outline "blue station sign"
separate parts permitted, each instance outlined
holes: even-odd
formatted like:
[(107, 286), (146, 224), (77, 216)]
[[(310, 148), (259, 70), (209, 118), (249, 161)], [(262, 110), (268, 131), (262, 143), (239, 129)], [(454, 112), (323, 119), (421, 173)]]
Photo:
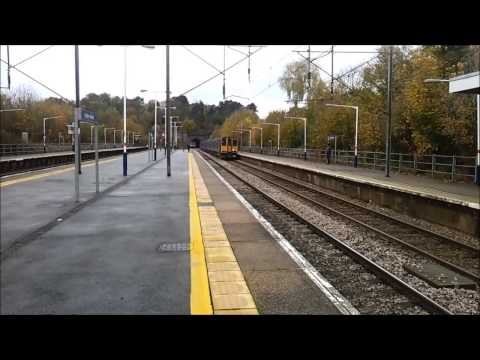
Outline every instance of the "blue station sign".
[(79, 120), (82, 122), (86, 122), (90, 123), (97, 124), (98, 120), (97, 122), (96, 114), (95, 112), (83, 109), (80, 109), (80, 116)]

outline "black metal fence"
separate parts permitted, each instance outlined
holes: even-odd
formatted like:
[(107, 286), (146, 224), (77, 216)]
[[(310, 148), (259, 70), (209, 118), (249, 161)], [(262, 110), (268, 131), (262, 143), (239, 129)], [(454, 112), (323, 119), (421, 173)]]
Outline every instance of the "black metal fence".
[[(56, 144), (47, 144), (44, 152), (43, 144), (0, 144), (0, 156), (9, 156), (31, 154), (41, 153), (45, 152), (50, 153), (72, 151), (73, 149), (71, 144), (58, 145)], [(109, 143), (105, 144), (103, 143), (99, 143), (98, 146), (99, 149), (111, 149), (120, 148), (124, 145)], [(94, 150), (94, 145), (89, 143), (84, 143), (80, 145), (82, 150)], [(145, 144), (139, 142), (134, 145), (130, 144), (129, 146), (144, 146)]]
[[(475, 156), (469, 156), (446, 155), (434, 154), (424, 155), (401, 153), (391, 153), (390, 160), (390, 169), (399, 173), (424, 174), (433, 177), (445, 178), (453, 182), (458, 181), (464, 181), (473, 182), (475, 175)], [(384, 152), (380, 152), (358, 151), (358, 167), (369, 168), (373, 170), (385, 170), (386, 162), (386, 156)], [(331, 155), (331, 163), (349, 166), (353, 167), (354, 157), (354, 151), (337, 150), (336, 152), (332, 150)], [(278, 152), (278, 156), (293, 158), (304, 159), (304, 152), (303, 148), (280, 148)], [(263, 150), (258, 146), (242, 146), (241, 151), (256, 153), (262, 153), (268, 155), (277, 155), (277, 148), (273, 147), (263, 147)], [(307, 149), (307, 160), (314, 161), (327, 162), (326, 150), (316, 149)]]

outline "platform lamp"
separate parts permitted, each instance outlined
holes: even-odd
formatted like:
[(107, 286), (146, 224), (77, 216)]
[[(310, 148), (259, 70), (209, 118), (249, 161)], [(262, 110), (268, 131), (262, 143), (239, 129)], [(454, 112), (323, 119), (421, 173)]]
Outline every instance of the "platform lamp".
[(356, 110), (355, 111), (356, 116), (355, 119), (355, 131), (354, 150), (354, 167), (356, 168), (358, 165), (358, 106), (343, 105), (333, 104), (326, 104), (326, 106), (333, 107), (351, 108)]
[(57, 116), (47, 117), (43, 118), (43, 145), (44, 153), (46, 153), (46, 120), (58, 118), (60, 118), (63, 116), (59, 115)]
[(259, 127), (252, 127), (252, 129), (259, 129), (261, 134), (261, 152), (263, 155), (263, 128)]
[[(124, 45), (124, 90), (123, 113), (123, 141), (123, 176), (127, 176), (127, 127), (126, 125), (127, 121), (126, 117), (127, 89), (127, 49), (128, 45)], [(151, 45), (142, 45), (140, 46), (149, 49), (155, 49), (155, 46)], [(101, 46), (103, 45), (98, 45)]]
[(276, 126), (278, 127), (277, 132), (277, 155), (278, 157), (280, 153), (279, 149), (280, 143), (280, 124), (276, 123), (271, 123), (263, 122), (262, 126), (263, 125), (269, 125)]

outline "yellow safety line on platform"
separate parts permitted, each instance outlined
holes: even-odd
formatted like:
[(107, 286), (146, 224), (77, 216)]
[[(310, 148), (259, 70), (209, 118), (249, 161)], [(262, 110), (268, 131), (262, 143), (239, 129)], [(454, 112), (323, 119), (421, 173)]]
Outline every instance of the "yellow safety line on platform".
[(259, 315), (254, 301), (234, 254), (229, 241), (215, 207), (213, 204), (194, 157), (189, 153), (190, 164), (195, 190), (201, 229), (201, 233), (200, 238), (203, 243), (202, 248), (206, 249), (204, 260), (206, 263), (214, 315), (219, 315), (226, 314)]
[(190, 245), (191, 267), (191, 283), (190, 306), (192, 315), (209, 315), (213, 314), (210, 293), (204, 249), (200, 224), (199, 209), (198, 209), (196, 192), (194, 182), (194, 177), (192, 167), (192, 154), (188, 154), (189, 176), (189, 197), (190, 219)]
[[(3, 187), (12, 185), (24, 182), (35, 180), (46, 177), (56, 175), (70, 171), (74, 170), (75, 166), (60, 170), (58, 170), (50, 171), (45, 173), (23, 177), (16, 179), (9, 180), (0, 182), (0, 187)], [(82, 164), (82, 168), (91, 166), (95, 165), (95, 161)], [(114, 161), (119, 159), (111, 159), (107, 160), (99, 161), (99, 164), (103, 164), (105, 163)]]

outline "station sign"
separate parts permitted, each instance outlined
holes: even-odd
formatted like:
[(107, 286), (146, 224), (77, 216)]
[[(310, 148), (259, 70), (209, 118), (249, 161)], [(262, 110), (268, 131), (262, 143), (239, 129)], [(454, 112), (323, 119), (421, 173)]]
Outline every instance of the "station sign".
[(84, 122), (95, 124), (97, 124), (98, 123), (95, 112), (83, 109), (80, 109), (80, 112), (79, 121)]
[[(66, 125), (67, 129), (68, 129), (68, 133), (69, 135), (73, 135), (74, 133), (74, 124), (68, 124), (70, 125)], [(78, 131), (79, 135), (80, 134), (80, 130), (81, 130), (79, 126)]]

